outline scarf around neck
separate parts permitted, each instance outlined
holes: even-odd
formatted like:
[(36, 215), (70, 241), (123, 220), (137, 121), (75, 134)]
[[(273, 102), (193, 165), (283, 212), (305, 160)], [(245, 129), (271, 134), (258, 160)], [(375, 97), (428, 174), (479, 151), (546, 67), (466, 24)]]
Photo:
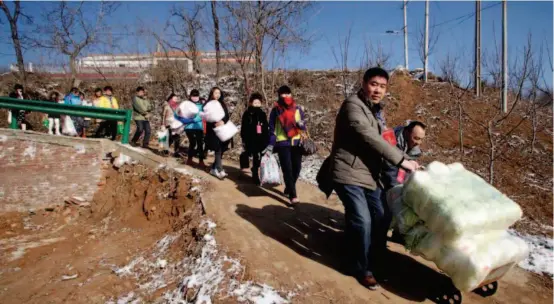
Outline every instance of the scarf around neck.
[(297, 126), (296, 115), (297, 106), (294, 100), (287, 105), (282, 98), (278, 98), (280, 99), (274, 104), (277, 110), (279, 120), (283, 129), (286, 133), (288, 138), (293, 138), (299, 134), (299, 130)]

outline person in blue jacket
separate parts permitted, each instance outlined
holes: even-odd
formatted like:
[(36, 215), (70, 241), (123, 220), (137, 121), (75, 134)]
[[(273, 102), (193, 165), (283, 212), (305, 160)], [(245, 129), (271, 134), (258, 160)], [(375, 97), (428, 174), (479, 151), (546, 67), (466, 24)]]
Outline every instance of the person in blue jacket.
[[(79, 93), (79, 89), (75, 87), (73, 87), (70, 92), (70, 93), (65, 96), (64, 99), (64, 104), (69, 105), (81, 105), (82, 103)], [(71, 119), (78, 134), (81, 135), (83, 131), (84, 120), (83, 117), (74, 116), (70, 116)]]
[[(189, 141), (188, 158), (186, 164), (192, 167), (194, 155), (199, 158), (199, 165), (201, 168), (205, 168), (204, 159), (204, 136), (203, 123), (202, 119), (198, 113), (195, 117), (189, 120), (182, 120), (185, 124), (185, 132)], [(193, 89), (190, 94), (190, 100), (196, 105), (201, 113), (204, 105), (200, 99), (200, 94), (197, 89)]]

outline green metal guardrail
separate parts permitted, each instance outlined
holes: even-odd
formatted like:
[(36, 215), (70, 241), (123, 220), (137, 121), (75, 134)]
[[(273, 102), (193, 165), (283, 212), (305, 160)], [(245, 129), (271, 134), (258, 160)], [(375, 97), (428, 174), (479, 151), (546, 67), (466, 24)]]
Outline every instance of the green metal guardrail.
[(124, 122), (124, 128), (121, 142), (124, 144), (128, 144), (129, 138), (130, 126), (132, 118), (132, 111), (123, 109), (112, 109), (96, 107), (60, 104), (44, 101), (27, 100), (5, 97), (0, 97), (0, 108), (11, 109), (13, 118), (10, 127), (11, 129), (17, 129), (17, 111), (21, 110), (46, 113), (72, 116), (96, 118), (100, 119), (122, 121)]

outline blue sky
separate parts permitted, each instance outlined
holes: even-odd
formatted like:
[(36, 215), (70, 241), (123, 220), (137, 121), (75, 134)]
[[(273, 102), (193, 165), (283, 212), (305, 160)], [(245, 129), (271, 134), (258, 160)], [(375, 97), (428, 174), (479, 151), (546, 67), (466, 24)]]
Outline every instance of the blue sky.
[[(305, 16), (308, 30), (316, 38), (308, 50), (288, 50), (286, 61), (278, 60), (279, 65), (294, 69), (324, 69), (337, 67), (330, 45), (337, 43), (339, 34), (344, 36), (352, 26), (350, 64), (353, 68), (359, 66), (365, 40), (375, 45), (381, 45), (382, 49), (391, 54), (390, 65), (394, 66), (403, 64), (403, 35), (386, 35), (385, 30), (400, 30), (403, 26), (402, 1), (376, 2), (345, 2), (317, 2), (313, 11)], [(430, 7), (430, 24), (438, 34), (439, 38), (434, 52), (430, 56), (430, 70), (438, 70), (438, 63), (448, 54), (460, 56), (459, 61), (466, 74), (473, 64), (474, 32), (474, 1), (432, 1)], [(508, 36), (509, 60), (513, 61), (521, 52), (527, 40), (528, 33), (532, 33), (533, 44), (537, 51), (541, 44), (547, 45), (551, 53), (553, 49), (553, 3), (544, 1), (509, 1), (508, 6)], [(133, 28), (139, 19), (145, 21), (149, 28), (161, 30), (172, 6), (177, 5), (191, 6), (192, 2), (123, 2), (115, 18), (111, 18), (108, 23), (113, 27), (115, 32), (122, 33), (121, 27), (126, 26)], [(501, 41), (501, 6), (499, 1), (482, 1), (482, 47), (484, 51), (492, 51), (494, 47), (494, 38), (499, 45)], [(425, 1), (410, 1), (408, 6), (409, 58), (410, 68), (422, 67), (416, 48), (415, 36), (424, 23), (424, 15)], [(1, 33), (5, 36), (0, 39), (0, 67), (16, 61), (8, 36), (9, 26), (2, 15)], [(121, 51), (127, 52), (146, 51), (153, 48), (153, 41), (138, 40), (132, 36), (122, 35)], [(27, 2), (22, 5), (29, 15), (37, 15), (52, 3), (42, 2)], [(27, 61), (39, 61), (39, 57), (45, 53), (38, 50), (28, 50), (25, 54)], [(546, 69), (551, 68), (545, 50), (543, 62)], [(212, 42), (206, 39), (202, 45), (204, 49), (209, 49)], [(551, 73), (547, 73), (549, 83), (553, 83)], [(211, 21), (206, 14), (207, 23)], [(493, 36), (493, 25), (496, 31)]]

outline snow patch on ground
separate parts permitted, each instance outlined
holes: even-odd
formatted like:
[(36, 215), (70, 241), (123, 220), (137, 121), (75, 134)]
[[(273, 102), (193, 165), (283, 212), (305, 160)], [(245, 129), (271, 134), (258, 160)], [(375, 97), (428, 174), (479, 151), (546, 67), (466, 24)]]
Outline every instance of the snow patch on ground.
[(5, 135), (0, 135), (0, 142), (6, 142), (8, 139), (9, 138)]
[(75, 150), (77, 154), (82, 154), (86, 153), (86, 149), (84, 145), (82, 144), (78, 144), (74, 146)]
[(302, 169), (300, 175), (300, 179), (301, 179), (313, 185), (317, 185), (316, 178), (318, 172), (324, 160), (324, 159), (317, 155), (313, 155), (303, 159), (302, 164)]
[(206, 231), (202, 239), (202, 247), (199, 255), (186, 257), (180, 261), (170, 261), (164, 257), (169, 248), (182, 234), (178, 232), (174, 234), (167, 235), (157, 242), (150, 254), (137, 257), (128, 264), (120, 268), (113, 267), (114, 273), (123, 277), (128, 276), (137, 279), (137, 289), (126, 294), (117, 299), (111, 299), (107, 303), (113, 304), (136, 303), (142, 302), (141, 294), (151, 294), (157, 290), (174, 284), (178, 286), (174, 289), (166, 291), (155, 303), (180, 303), (211, 304), (215, 296), (219, 299), (231, 298), (241, 302), (261, 304), (287, 304), (296, 294), (292, 292), (277, 291), (269, 285), (255, 283), (250, 281), (242, 282), (238, 279), (243, 275), (244, 269), (239, 260), (227, 256), (218, 250), (217, 243), (213, 235), (216, 224), (208, 220), (201, 223), (200, 228)]
[(190, 175), (188, 176), (192, 175), (190, 171), (184, 168), (182, 168), (176, 167), (178, 168), (173, 168), (173, 170), (177, 172), (185, 175)]
[(32, 144), (26, 148), (23, 153), (23, 157), (29, 156), (31, 159), (34, 159), (36, 154), (36, 146), (33, 144)]
[(509, 233), (523, 239), (529, 247), (529, 254), (528, 258), (519, 263), (518, 266), (529, 271), (540, 274), (546, 273), (552, 277), (554, 276), (554, 243), (552, 238), (541, 236), (531, 235), (518, 232), (510, 228)]
[(122, 153), (119, 156), (114, 159), (113, 164), (117, 169), (125, 164), (129, 164), (132, 163), (132, 158)]

